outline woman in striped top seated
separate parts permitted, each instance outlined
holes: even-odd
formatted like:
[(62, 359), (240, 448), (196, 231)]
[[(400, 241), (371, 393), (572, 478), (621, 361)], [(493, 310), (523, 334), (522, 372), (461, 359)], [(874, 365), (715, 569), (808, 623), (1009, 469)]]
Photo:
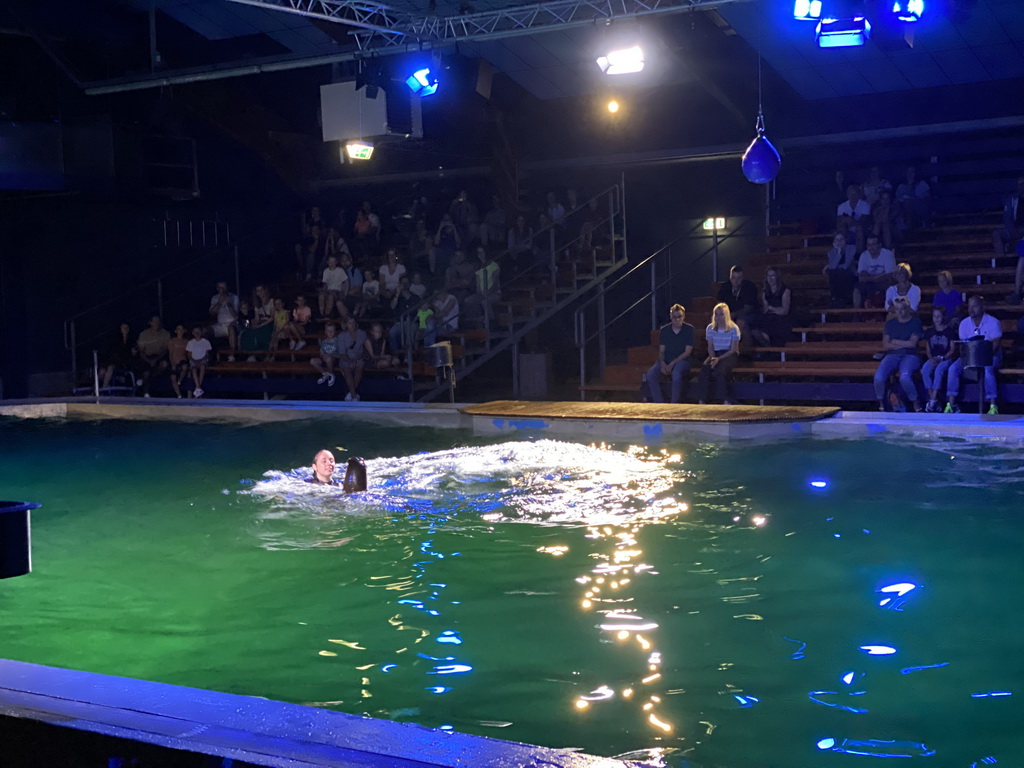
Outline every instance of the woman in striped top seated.
[(707, 341), (708, 355), (701, 368), (697, 387), (699, 404), (705, 404), (709, 397), (709, 390), (713, 379), (716, 391), (722, 397), (725, 404), (733, 404), (735, 399), (730, 374), (738, 361), (739, 345), (741, 336), (739, 328), (732, 320), (728, 306), (724, 303), (719, 303), (713, 308), (712, 321), (707, 327), (705, 335)]

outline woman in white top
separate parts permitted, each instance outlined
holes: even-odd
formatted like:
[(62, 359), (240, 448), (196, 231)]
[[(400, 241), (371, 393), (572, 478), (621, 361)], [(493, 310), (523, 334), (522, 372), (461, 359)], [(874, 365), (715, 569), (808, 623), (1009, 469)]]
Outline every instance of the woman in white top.
[(894, 302), (897, 297), (906, 297), (913, 312), (917, 312), (920, 304), (921, 292), (919, 287), (911, 283), (912, 269), (908, 263), (898, 263), (896, 271), (896, 283), (888, 288), (885, 295), (885, 309), (890, 313), (895, 313)]
[(713, 308), (712, 321), (707, 327), (705, 335), (707, 342), (708, 353), (700, 371), (697, 388), (700, 404), (705, 404), (709, 398), (709, 391), (713, 378), (716, 390), (723, 398), (724, 404), (734, 404), (733, 388), (730, 373), (738, 362), (739, 344), (741, 336), (739, 328), (732, 320), (728, 306), (724, 303), (719, 303)]

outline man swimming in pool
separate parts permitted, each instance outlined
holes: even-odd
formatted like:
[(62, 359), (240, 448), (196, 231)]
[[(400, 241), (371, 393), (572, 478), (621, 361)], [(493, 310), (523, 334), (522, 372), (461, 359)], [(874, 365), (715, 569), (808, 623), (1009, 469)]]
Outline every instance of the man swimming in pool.
[(352, 457), (348, 459), (344, 480), (340, 482), (334, 478), (334, 472), (336, 467), (335, 458), (329, 450), (323, 449), (315, 455), (312, 466), (313, 475), (306, 481), (310, 483), (336, 486), (341, 485), (345, 493), (353, 493), (366, 490), (367, 484), (366, 468), (364, 460), (358, 457)]

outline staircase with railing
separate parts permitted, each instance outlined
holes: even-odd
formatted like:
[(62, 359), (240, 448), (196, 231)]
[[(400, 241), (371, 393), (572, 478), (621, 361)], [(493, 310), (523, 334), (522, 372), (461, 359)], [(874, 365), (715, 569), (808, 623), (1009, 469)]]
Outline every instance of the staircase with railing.
[[(501, 281), (501, 298), (483, 301), (483, 317), (477, 329), (467, 322), (456, 336), (464, 341), (458, 375), (463, 380), (502, 353), (510, 351), (512, 355), (512, 390), (517, 396), (520, 390), (519, 347), (524, 337), (562, 311), (602, 289), (603, 284), (628, 262), (625, 235), (625, 201), (623, 184), (616, 184), (602, 191), (563, 218), (533, 235), (531, 251), (525, 256), (506, 251), (496, 259), (514, 273)], [(441, 382), (421, 396), (419, 401), (429, 401), (449, 391), (449, 382)]]

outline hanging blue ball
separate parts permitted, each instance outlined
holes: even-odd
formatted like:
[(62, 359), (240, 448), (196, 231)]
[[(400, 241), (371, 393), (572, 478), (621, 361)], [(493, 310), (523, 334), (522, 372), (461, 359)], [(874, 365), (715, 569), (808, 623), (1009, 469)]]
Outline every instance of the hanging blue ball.
[(766, 184), (775, 179), (781, 169), (781, 159), (779, 153), (763, 133), (759, 133), (747, 148), (742, 157), (742, 169), (745, 176), (750, 182), (757, 184)]

